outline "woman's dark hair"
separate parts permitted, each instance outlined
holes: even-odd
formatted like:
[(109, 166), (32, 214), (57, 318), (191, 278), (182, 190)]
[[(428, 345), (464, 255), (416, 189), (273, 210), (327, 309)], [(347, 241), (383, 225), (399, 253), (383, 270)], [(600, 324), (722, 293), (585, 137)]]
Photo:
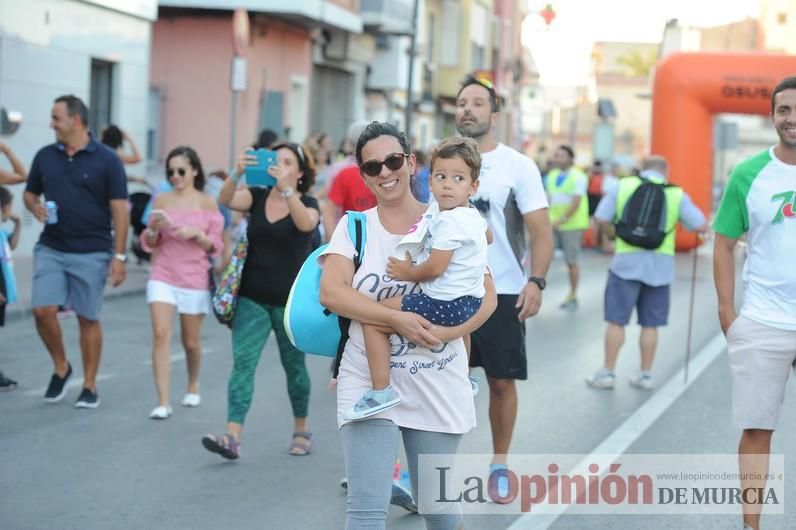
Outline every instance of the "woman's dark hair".
[(194, 188), (200, 191), (204, 190), (205, 182), (205, 177), (200, 159), (195, 151), (191, 147), (185, 146), (180, 146), (171, 150), (166, 158), (165, 167), (167, 172), (169, 168), (169, 163), (171, 159), (180, 156), (186, 158), (193, 169), (197, 171), (197, 173), (194, 179)]
[(114, 124), (109, 125), (103, 130), (101, 138), (101, 142), (107, 146), (114, 150), (118, 149), (123, 143), (123, 135), (121, 130)]
[(0, 186), (0, 207), (4, 207), (12, 202), (13, 196), (9, 190), (2, 186)]
[(308, 192), (314, 184), (316, 175), (315, 168), (315, 161), (309, 149), (295, 143), (281, 143), (271, 147), (272, 152), (284, 148), (290, 150), (297, 158), (299, 166), (299, 170), (302, 174), (297, 184), (297, 190), (302, 193)]
[(360, 135), (356, 143), (355, 155), (358, 164), (361, 165), (363, 163), (362, 154), (362, 149), (368, 142), (381, 136), (391, 136), (397, 139), (404, 153), (409, 154), (411, 151), (410, 144), (406, 136), (403, 132), (399, 131), (397, 127), (391, 123), (374, 121), (369, 124)]
[[(323, 141), (331, 137), (326, 133), (321, 132), (317, 134), (315, 141), (319, 149), (323, 149)], [(332, 153), (330, 149), (326, 154), (326, 158), (323, 162), (328, 165), (332, 163)], [(318, 161), (316, 159), (316, 164)]]
[(277, 138), (277, 134), (272, 130), (268, 129), (264, 129), (259, 133), (257, 141), (254, 147), (257, 148), (271, 149), (271, 146), (276, 142)]

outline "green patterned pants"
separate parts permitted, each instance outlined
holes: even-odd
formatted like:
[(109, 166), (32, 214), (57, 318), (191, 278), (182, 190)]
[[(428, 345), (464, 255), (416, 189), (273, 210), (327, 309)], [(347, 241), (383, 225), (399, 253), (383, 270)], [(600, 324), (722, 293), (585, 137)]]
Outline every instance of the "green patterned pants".
[(244, 297), (239, 297), (232, 325), (232, 344), (234, 363), (228, 386), (228, 422), (243, 424), (252, 400), (254, 389), (254, 375), (263, 349), (272, 328), (276, 336), (281, 362), (286, 374), (288, 392), (294, 417), (303, 418), (307, 416), (310, 391), (310, 382), (305, 363), (305, 354), (294, 347), (290, 342), (285, 331), (283, 321), (285, 307), (265, 305)]

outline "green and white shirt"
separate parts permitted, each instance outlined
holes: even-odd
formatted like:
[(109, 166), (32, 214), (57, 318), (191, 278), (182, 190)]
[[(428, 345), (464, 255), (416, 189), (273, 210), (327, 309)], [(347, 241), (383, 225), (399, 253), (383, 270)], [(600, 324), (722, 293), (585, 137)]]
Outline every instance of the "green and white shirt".
[(713, 223), (714, 231), (727, 237), (736, 239), (746, 234), (748, 246), (747, 257), (743, 273), (744, 290), (741, 314), (748, 318), (779, 329), (796, 330), (796, 268), (794, 261), (796, 250), (796, 165), (788, 165), (776, 158), (773, 147), (768, 150), (746, 160), (736, 166), (731, 175)]

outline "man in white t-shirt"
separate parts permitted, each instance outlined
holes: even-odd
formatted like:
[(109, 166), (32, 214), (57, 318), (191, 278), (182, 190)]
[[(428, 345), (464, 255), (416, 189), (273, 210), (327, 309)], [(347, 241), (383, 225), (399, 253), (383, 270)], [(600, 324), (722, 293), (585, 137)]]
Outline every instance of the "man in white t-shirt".
[[(796, 77), (787, 77), (773, 90), (771, 104), (771, 119), (779, 137), (779, 144), (738, 164), (732, 172), (713, 224), (716, 235), (714, 250), (714, 272), (721, 328), (727, 339), (732, 385), (733, 418), (736, 425), (743, 430), (739, 446), (739, 464), (741, 477), (741, 490), (764, 488), (766, 475), (772, 435), (778, 420), (791, 367), (796, 359), (796, 269), (792, 264), (796, 246)], [(746, 235), (747, 257), (743, 273), (744, 286), (740, 314), (736, 313), (734, 301), (735, 273), (734, 249), (739, 238)], [(742, 495), (744, 528), (758, 530), (762, 505), (766, 496), (765, 489), (758, 503), (750, 502), (746, 494)]]
[[(456, 123), (459, 134), (477, 140), (482, 159), (479, 189), (471, 201), (486, 218), (495, 239), (488, 249), (488, 261), (498, 293), (498, 307), (487, 322), (471, 336), (472, 345), (470, 366), (482, 366), (486, 372), (490, 393), (489, 411), (494, 453), (492, 466), (495, 471), (505, 468), (517, 411), (517, 398), (515, 381), (527, 379), (524, 320), (536, 314), (541, 306), (542, 292), (553, 251), (553, 238), (546, 195), (538, 168), (532, 160), (495, 140), (493, 130), (498, 118), (498, 100), (490, 81), (469, 77), (463, 82), (457, 98)], [(526, 255), (526, 228), (531, 238), (531, 273), (527, 278), (523, 266)]]

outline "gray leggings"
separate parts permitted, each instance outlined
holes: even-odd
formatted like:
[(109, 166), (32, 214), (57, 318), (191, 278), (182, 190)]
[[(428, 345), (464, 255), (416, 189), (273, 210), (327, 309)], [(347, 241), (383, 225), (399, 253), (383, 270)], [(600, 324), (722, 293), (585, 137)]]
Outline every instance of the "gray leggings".
[[(385, 528), (391, 495), (393, 471), (398, 452), (399, 427), (389, 420), (377, 418), (363, 421), (348, 423), (341, 428), (341, 432), (348, 484), (346, 530), (381, 530)], [(420, 506), (417, 489), (418, 479), (418, 454), (455, 454), (462, 435), (423, 431), (404, 428), (400, 430), (407, 456), (413, 496)], [(463, 521), (459, 504), (447, 505), (446, 513), (423, 513), (428, 530), (457, 530)]]

